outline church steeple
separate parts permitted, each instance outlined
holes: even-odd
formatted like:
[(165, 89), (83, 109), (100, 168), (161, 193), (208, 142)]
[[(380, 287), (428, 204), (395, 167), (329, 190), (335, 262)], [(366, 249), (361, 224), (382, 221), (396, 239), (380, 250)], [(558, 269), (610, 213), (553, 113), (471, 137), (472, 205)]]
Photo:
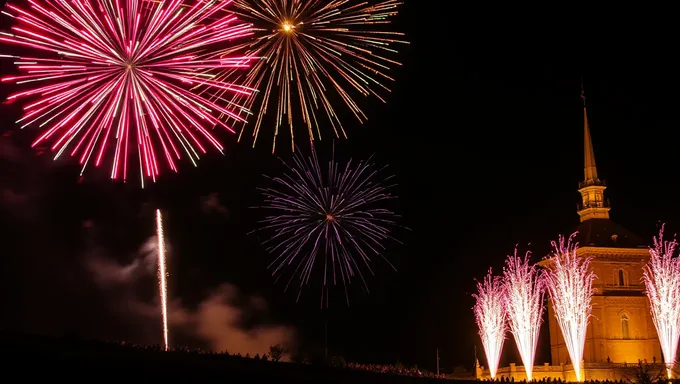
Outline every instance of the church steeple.
[(581, 97), (583, 101), (584, 131), (584, 180), (579, 185), (579, 189), (582, 199), (582, 203), (578, 211), (581, 222), (591, 219), (609, 219), (609, 212), (610, 208), (604, 198), (605, 183), (598, 178), (591, 135), (589, 126), (584, 92), (582, 83)]
[(599, 181), (597, 174), (594, 152), (590, 131), (588, 120), (587, 111), (585, 101), (585, 97), (582, 90), (581, 96), (583, 100), (584, 108), (583, 107), (584, 127), (584, 162), (585, 166), (584, 171), (584, 180), (587, 181), (595, 182)]

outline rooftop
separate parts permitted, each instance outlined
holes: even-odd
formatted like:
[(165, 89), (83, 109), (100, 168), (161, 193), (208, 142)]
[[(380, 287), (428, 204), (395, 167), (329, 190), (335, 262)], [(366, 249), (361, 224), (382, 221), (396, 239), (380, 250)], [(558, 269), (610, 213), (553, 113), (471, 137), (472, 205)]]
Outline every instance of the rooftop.
[(585, 247), (589, 246), (594, 247), (627, 248), (644, 248), (648, 247), (648, 243), (623, 227), (609, 219), (594, 218), (581, 222), (577, 227), (578, 234), (576, 235), (575, 240), (578, 241), (580, 247)]

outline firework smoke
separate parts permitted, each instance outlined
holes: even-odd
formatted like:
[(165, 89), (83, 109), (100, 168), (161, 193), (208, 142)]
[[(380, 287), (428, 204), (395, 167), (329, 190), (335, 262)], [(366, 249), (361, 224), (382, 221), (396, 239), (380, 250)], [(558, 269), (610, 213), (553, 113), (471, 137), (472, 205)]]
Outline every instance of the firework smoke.
[(593, 293), (592, 286), (595, 276), (590, 267), (590, 258), (577, 256), (578, 243), (572, 243), (574, 233), (566, 242), (563, 236), (559, 236), (559, 242), (552, 242), (553, 249), (549, 265), (544, 274), (546, 286), (553, 304), (555, 315), (563, 335), (564, 340), (572, 362), (576, 377), (579, 382), (583, 381), (581, 369), (586, 333), (592, 310), (591, 300)]
[[(296, 342), (296, 330), (292, 327), (278, 323), (270, 315), (267, 302), (263, 297), (242, 292), (237, 286), (227, 283), (221, 283), (216, 286), (208, 286), (205, 295), (194, 298), (198, 301), (186, 302), (176, 295), (167, 298), (168, 327), (172, 327), (173, 335), (181, 333), (183, 341), (190, 345), (218, 351), (227, 351), (231, 354), (267, 354), (271, 345), (280, 344), (289, 348), (294, 352)], [(158, 277), (158, 238), (155, 233), (140, 248), (131, 261), (123, 263), (108, 257), (105, 249), (94, 248), (87, 254), (86, 263), (91, 278), (108, 309), (113, 313), (124, 317), (126, 326), (134, 326), (133, 332), (116, 327), (107, 331), (99, 325), (91, 336), (106, 339), (125, 339), (130, 342), (144, 344), (164, 344), (158, 342), (157, 330), (162, 316), (157, 300), (148, 300), (146, 290), (149, 277)], [(171, 253), (170, 244), (165, 244), (168, 261)], [(177, 347), (177, 337), (173, 337), (171, 350)], [(82, 301), (76, 305), (84, 305)]]
[(520, 354), (526, 372), (527, 380), (532, 381), (533, 368), (540, 329), (542, 321), (544, 290), (537, 268), (529, 263), (530, 252), (527, 252), (523, 259), (518, 256), (516, 249), (514, 255), (508, 256), (504, 270), (504, 280), (505, 306), (510, 327)]
[(671, 241), (663, 241), (663, 235), (663, 225), (658, 236), (654, 238), (654, 246), (649, 248), (650, 260), (643, 270), (643, 278), (650, 303), (651, 314), (658, 334), (669, 380), (671, 377), (680, 336), (680, 258), (672, 258), (678, 244), (675, 240)]
[(165, 350), (167, 351), (169, 347), (168, 334), (168, 317), (167, 294), (167, 280), (166, 259), (162, 218), (161, 211), (157, 209), (156, 214), (157, 231), (158, 245), (158, 271), (160, 295), (163, 322), (164, 344)]
[(477, 300), (473, 308), (480, 335), (487, 359), (491, 378), (495, 378), (497, 371), (507, 329), (506, 322), (506, 312), (504, 304), (504, 288), (502, 280), (499, 276), (493, 276), (491, 268), (482, 283), (477, 283), (477, 294), (472, 295)]

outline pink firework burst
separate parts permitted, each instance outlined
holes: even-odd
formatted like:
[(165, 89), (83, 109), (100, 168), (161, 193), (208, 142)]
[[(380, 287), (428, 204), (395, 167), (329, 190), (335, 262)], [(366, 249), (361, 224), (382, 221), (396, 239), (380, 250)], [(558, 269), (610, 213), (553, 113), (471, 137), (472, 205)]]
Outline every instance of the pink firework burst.
[(650, 248), (650, 260), (643, 270), (643, 278), (650, 303), (651, 314), (658, 334), (667, 370), (668, 378), (671, 378), (680, 336), (680, 258), (673, 256), (678, 245), (676, 241), (663, 241), (663, 226), (658, 237), (654, 237), (654, 246)]
[(250, 25), (242, 23), (225, 9), (232, 1), (172, 0), (158, 2), (143, 0), (66, 0), (42, 1), (28, 0), (26, 9), (8, 3), (3, 13), (16, 21), (10, 33), (0, 33), (0, 42), (23, 46), (37, 52), (35, 56), (1, 55), (13, 60), (21, 75), (2, 78), (2, 83), (13, 83), (27, 88), (9, 96), (7, 101), (26, 100), (23, 117), (18, 121), (22, 127), (35, 126), (42, 130), (32, 146), (49, 143), (57, 158), (65, 153), (78, 158), (83, 170), (90, 164), (98, 166), (110, 158), (112, 178), (126, 180), (132, 157), (138, 157), (142, 186), (146, 177), (155, 180), (163, 165), (177, 173), (177, 161), (185, 156), (195, 165), (199, 157), (210, 147), (222, 152), (224, 148), (212, 131), (217, 126), (233, 132), (232, 128), (217, 118), (225, 114), (239, 120), (244, 110), (226, 100), (205, 98), (190, 90), (199, 85), (220, 92), (248, 95), (251, 89), (214, 77), (211, 72), (249, 66), (250, 57), (209, 58), (210, 50), (223, 48), (234, 40), (251, 34)]
[(497, 371), (507, 329), (506, 320), (506, 311), (504, 299), (505, 294), (502, 279), (498, 276), (493, 276), (491, 268), (482, 283), (477, 283), (477, 293), (472, 295), (477, 300), (473, 308), (480, 335), (487, 359), (491, 378), (495, 378)]

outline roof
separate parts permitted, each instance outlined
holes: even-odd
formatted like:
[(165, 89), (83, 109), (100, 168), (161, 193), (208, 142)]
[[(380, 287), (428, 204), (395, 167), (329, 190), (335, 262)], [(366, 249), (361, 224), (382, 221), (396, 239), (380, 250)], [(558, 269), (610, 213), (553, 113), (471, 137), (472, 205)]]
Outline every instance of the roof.
[(647, 248), (648, 244), (641, 238), (609, 219), (589, 219), (580, 223), (577, 228), (578, 233), (575, 238), (581, 247), (585, 247), (589, 246), (594, 247), (627, 248)]

